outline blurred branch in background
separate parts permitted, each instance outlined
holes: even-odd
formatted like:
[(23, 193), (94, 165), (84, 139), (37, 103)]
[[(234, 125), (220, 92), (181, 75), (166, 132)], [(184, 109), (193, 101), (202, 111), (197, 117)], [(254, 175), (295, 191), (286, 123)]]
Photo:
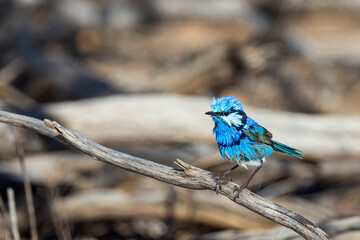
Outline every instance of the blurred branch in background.
[(25, 162), (24, 157), (24, 151), (21, 144), (18, 143), (15, 138), (14, 134), (9, 130), (7, 132), (8, 140), (15, 146), (21, 170), (21, 174), (23, 179), (23, 182), (25, 193), (27, 207), (29, 219), (31, 235), (31, 240), (37, 240), (39, 239), (38, 235), (36, 218), (32, 192), (31, 185), (28, 174), (26, 170)]
[[(13, 125), (28, 128), (37, 131), (42, 134), (49, 133), (48, 127), (52, 127), (53, 133), (47, 135), (53, 136), (55, 133), (60, 134), (54, 138), (63, 138), (65, 142), (89, 155), (95, 159), (138, 173), (148, 176), (167, 183), (187, 188), (203, 190), (214, 190), (218, 176), (204, 170), (193, 167), (179, 160), (176, 162), (183, 170), (175, 169), (153, 162), (138, 158), (119, 152), (110, 149), (97, 144), (63, 127), (57, 123), (49, 120), (44, 120), (44, 124), (41, 124), (39, 120), (34, 119), (1, 111), (1, 116), (0, 121)], [(292, 229), (300, 235), (308, 239), (320, 239), (324, 240), (329, 239), (328, 235), (302, 216), (264, 199), (246, 189), (239, 193), (239, 197), (235, 199), (236, 193), (234, 190), (239, 188), (240, 186), (231, 182), (222, 185), (221, 193), (241, 205), (273, 221)]]
[(12, 237), (15, 240), (20, 240), (20, 233), (19, 233), (17, 217), (16, 208), (15, 198), (14, 191), (12, 188), (8, 188), (7, 190), (7, 194), (9, 205), (9, 216), (11, 229)]

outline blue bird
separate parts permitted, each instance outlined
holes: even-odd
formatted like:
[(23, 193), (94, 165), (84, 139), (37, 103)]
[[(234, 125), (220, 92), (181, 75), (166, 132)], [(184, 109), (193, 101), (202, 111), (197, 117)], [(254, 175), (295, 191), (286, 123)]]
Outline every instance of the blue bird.
[(237, 164), (234, 167), (222, 174), (217, 182), (216, 189), (217, 194), (220, 189), (220, 185), (223, 178), (229, 173), (240, 165), (247, 168), (247, 165), (256, 166), (255, 170), (247, 181), (241, 187), (238, 192), (237, 196), (242, 189), (247, 187), (249, 183), (262, 166), (266, 156), (269, 156), (273, 150), (289, 154), (293, 156), (301, 159), (303, 155), (299, 150), (278, 142), (272, 140), (272, 134), (266, 129), (260, 125), (254, 120), (247, 116), (243, 109), (242, 103), (237, 99), (232, 96), (225, 96), (217, 99), (213, 98), (211, 106), (211, 111), (204, 113), (210, 115), (215, 123), (215, 126), (212, 133), (216, 135), (216, 141), (222, 157), (226, 157), (232, 162)]

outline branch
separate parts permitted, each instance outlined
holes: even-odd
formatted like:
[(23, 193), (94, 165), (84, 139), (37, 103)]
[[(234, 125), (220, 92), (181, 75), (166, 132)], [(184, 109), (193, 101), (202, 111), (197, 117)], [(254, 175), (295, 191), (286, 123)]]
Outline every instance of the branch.
[[(96, 160), (102, 161), (130, 171), (150, 177), (166, 183), (186, 188), (201, 190), (210, 190), (214, 191), (219, 176), (210, 172), (192, 166), (180, 160), (174, 162), (182, 169), (177, 169), (123, 153), (107, 148), (81, 136), (77, 133), (67, 129), (54, 121), (46, 120), (42, 121), (32, 118), (3, 111), (0, 111), (0, 121), (15, 126), (31, 129), (75, 148), (89, 155)], [(316, 239), (320, 240), (331, 239), (328, 235), (311, 222), (300, 215), (272, 202), (266, 200), (246, 189), (240, 192), (239, 198), (234, 199), (235, 193), (232, 191), (240, 186), (232, 182), (223, 183), (221, 194), (225, 196), (240, 205), (275, 222), (291, 229), (307, 239)]]
[(14, 190), (11, 188), (7, 188), (7, 194), (9, 206), (9, 211), (10, 219), (11, 229), (13, 240), (20, 240), (20, 236), (19, 232), (17, 219), (16, 212), (16, 206), (15, 201)]

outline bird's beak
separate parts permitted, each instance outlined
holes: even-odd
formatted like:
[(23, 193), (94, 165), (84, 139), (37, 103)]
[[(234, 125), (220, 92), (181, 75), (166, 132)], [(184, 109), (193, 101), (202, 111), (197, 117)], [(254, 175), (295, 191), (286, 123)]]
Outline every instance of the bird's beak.
[(215, 113), (211, 111), (209, 111), (204, 114), (208, 115), (215, 115)]

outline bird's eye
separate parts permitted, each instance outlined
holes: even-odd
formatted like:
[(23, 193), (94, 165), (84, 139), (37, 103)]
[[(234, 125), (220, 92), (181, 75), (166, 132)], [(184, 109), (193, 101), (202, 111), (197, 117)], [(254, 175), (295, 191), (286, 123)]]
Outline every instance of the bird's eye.
[(225, 111), (227, 112), (222, 112), (221, 116), (222, 115), (223, 116), (227, 116), (232, 112), (229, 111)]
[(230, 108), (230, 109), (221, 113), (222, 116), (227, 116), (231, 114), (232, 113), (236, 112), (237, 111), (233, 108)]

